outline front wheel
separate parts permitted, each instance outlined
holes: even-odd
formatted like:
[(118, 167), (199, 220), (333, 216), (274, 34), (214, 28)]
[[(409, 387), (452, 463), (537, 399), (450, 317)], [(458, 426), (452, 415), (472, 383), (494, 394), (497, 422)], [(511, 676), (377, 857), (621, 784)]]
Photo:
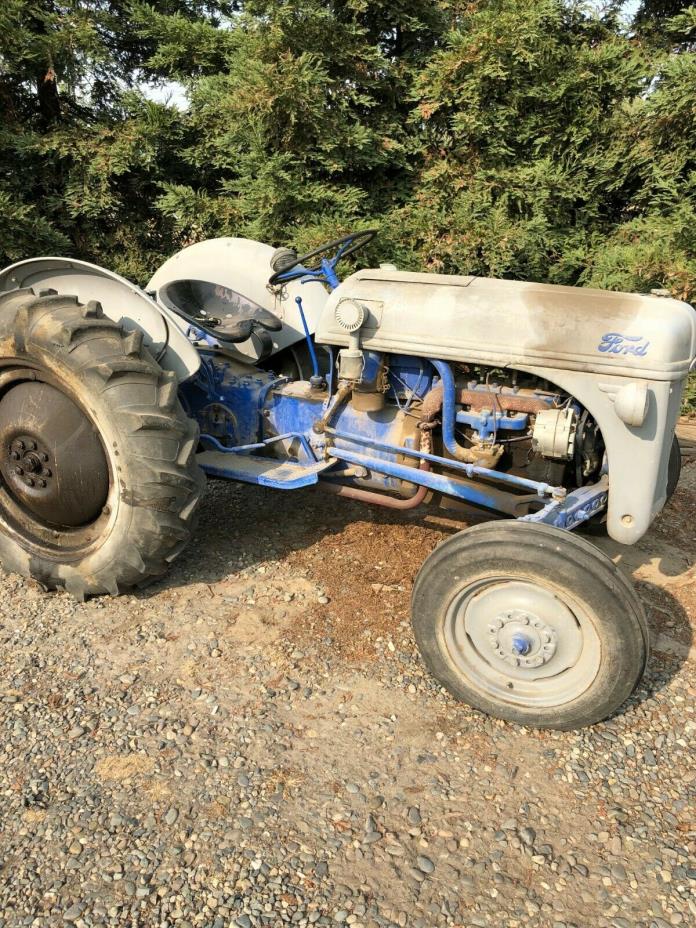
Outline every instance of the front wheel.
[(495, 717), (538, 728), (573, 729), (593, 724), (612, 714), (629, 697), (642, 677), (648, 656), (648, 630), (643, 608), (631, 586), (608, 557), (582, 538), (540, 523), (503, 522), (481, 525), (461, 532), (436, 547), (416, 577), (412, 602), (412, 620), (418, 646), (430, 671), (455, 697)]

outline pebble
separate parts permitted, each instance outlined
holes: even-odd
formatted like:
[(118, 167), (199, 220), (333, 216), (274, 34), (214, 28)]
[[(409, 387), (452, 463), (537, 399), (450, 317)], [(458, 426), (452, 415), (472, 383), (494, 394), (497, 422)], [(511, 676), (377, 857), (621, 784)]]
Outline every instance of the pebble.
[[(638, 693), (609, 721), (578, 732), (536, 731), (491, 719), (454, 701), (427, 673), (414, 645), (408, 613), (409, 580), (424, 552), (446, 534), (436, 521), (426, 526), (398, 514), (327, 506), (324, 496), (282, 494), (216, 481), (204, 503), (199, 541), (177, 562), (169, 578), (132, 595), (75, 602), (66, 593), (36, 595), (14, 576), (0, 573), (0, 859), (11, 867), (11, 877), (0, 883), (0, 928), (63, 924), (80, 928), (277, 928), (332, 928), (498, 928), (686, 928), (696, 920), (696, 906), (689, 894), (696, 872), (686, 831), (695, 723), (690, 665), (657, 650)], [(670, 635), (650, 584), (640, 583), (655, 633)], [(371, 596), (346, 604), (356, 562)], [(671, 597), (684, 605), (687, 589), (665, 571)], [(658, 556), (670, 557), (671, 534), (661, 533)], [(670, 605), (670, 620), (685, 630), (677, 605)], [(646, 558), (654, 545), (649, 534), (640, 546)], [(336, 584), (322, 567), (335, 565)], [(686, 466), (682, 494), (690, 493)]]
[(177, 821), (179, 813), (177, 809), (171, 806), (167, 811), (164, 817), (164, 822), (168, 825), (173, 825)]

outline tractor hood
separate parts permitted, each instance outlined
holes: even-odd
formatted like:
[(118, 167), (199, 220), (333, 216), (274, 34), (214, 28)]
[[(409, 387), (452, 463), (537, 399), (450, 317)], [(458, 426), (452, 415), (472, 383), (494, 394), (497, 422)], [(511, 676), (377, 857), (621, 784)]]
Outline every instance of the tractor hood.
[(320, 343), (348, 346), (350, 334), (337, 322), (337, 311), (346, 300), (360, 303), (369, 313), (360, 331), (362, 347), (394, 353), (499, 366), (545, 367), (678, 382), (686, 376), (696, 354), (696, 313), (689, 304), (656, 296), (485, 278), (380, 270), (361, 270), (344, 281), (330, 296), (320, 316), (316, 336)]

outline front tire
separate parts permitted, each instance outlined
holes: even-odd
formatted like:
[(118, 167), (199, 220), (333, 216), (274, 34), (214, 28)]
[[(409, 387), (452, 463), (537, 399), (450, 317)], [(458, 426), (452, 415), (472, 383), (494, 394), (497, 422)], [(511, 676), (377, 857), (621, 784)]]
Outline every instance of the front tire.
[(162, 370), (144, 347), (140, 331), (126, 332), (104, 316), (99, 303), (80, 304), (75, 297), (19, 289), (0, 296), (0, 560), (6, 569), (34, 578), (48, 589), (65, 588), (79, 599), (91, 594), (118, 593), (160, 577), (190, 537), (205, 480), (195, 460), (199, 429), (180, 407), (175, 375)]
[(417, 644), (430, 671), (455, 697), (495, 717), (538, 728), (575, 729), (595, 723), (611, 715), (629, 697), (642, 677), (648, 659), (648, 630), (643, 608), (632, 588), (610, 559), (582, 538), (543, 524), (515, 522), (487, 523), (458, 533), (435, 548), (417, 575), (412, 597), (412, 619)]

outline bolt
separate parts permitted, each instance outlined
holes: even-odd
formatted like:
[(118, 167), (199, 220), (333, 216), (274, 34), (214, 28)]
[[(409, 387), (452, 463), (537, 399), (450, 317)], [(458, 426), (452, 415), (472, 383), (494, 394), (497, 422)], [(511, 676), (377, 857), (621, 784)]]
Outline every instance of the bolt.
[(49, 459), (49, 457), (47, 453), (44, 452), (40, 454), (40, 458), (42, 462), (46, 463)]
[(17, 440), (16, 445), (18, 450), (21, 451), (25, 450), (25, 443), (21, 440)]
[(529, 653), (532, 648), (532, 643), (526, 635), (516, 634), (512, 638), (511, 643), (513, 652), (518, 655), (525, 655)]
[(17, 466), (16, 468), (15, 466), (15, 473), (20, 476), (24, 474), (24, 470), (21, 466)]
[(27, 476), (26, 481), (27, 486), (32, 487), (34, 486), (35, 482), (33, 478), (32, 477), (28, 477)]
[(19, 460), (21, 454), (17, 451), (11, 451), (10, 456), (12, 460)]
[(38, 482), (39, 487), (44, 488), (48, 485), (47, 484), (46, 480), (42, 479), (39, 479)]
[(52, 476), (52, 471), (48, 468), (43, 468), (42, 470), (42, 474), (46, 477), (48, 477)]
[(33, 441), (28, 441), (27, 446), (28, 450), (32, 451), (36, 450), (37, 444)]
[(111, 508), (109, 505), (105, 505), (102, 510), (103, 515), (109, 515), (111, 512)]

